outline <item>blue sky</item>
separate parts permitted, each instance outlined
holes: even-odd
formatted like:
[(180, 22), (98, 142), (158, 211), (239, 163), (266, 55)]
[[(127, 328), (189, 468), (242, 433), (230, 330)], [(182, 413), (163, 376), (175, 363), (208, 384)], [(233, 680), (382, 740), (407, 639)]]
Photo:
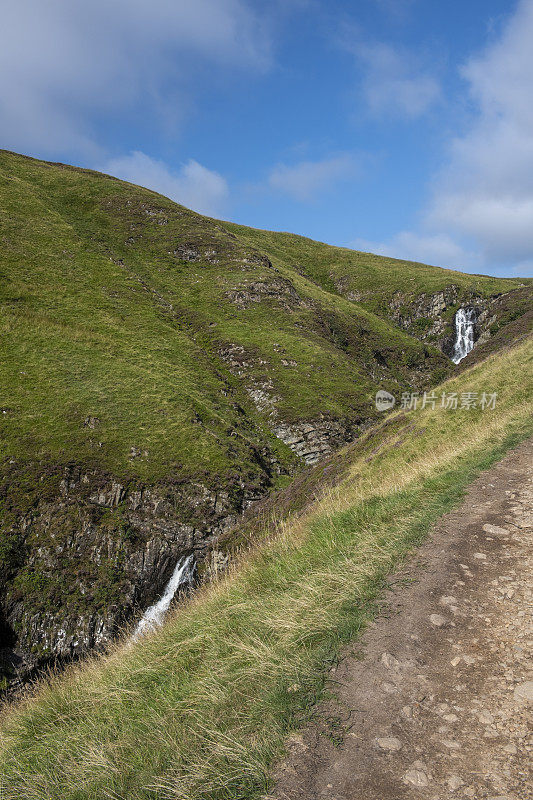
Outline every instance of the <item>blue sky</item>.
[(355, 2), (308, 0), (92, 0), (22, 0), (7, 7), (0, 39), (0, 146), (31, 155), (96, 168), (153, 188), (201, 212), (258, 227), (296, 232), (331, 243), (478, 272), (532, 275), (533, 256), (533, 1), (473, 0), (362, 0)]

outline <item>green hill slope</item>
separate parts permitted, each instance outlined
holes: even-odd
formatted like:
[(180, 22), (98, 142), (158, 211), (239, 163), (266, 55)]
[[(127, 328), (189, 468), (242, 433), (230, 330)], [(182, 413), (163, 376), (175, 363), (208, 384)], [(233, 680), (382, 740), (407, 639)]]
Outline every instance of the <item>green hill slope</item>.
[[(55, 657), (70, 658), (112, 637), (120, 625), (158, 596), (180, 554), (194, 552), (201, 559), (218, 535), (233, 525), (245, 507), (290, 477), (304, 462), (311, 464), (359, 434), (377, 417), (372, 398), (379, 387), (398, 393), (431, 385), (454, 369), (437, 345), (458, 304), (474, 299), (484, 314), (494, 294), (522, 290), (520, 282), (468, 276), (329, 247), (284, 234), (270, 234), (206, 219), (153, 192), (100, 174), (0, 151), (0, 298), (1, 302), (0, 417), (1, 586), (0, 625), (9, 646), (0, 652), (6, 672), (29, 671)], [(449, 286), (456, 287), (432, 319), (439, 332), (423, 342), (396, 312), (418, 314), (417, 306)], [(357, 291), (365, 302), (352, 302)]]
[[(385, 576), (442, 514), (459, 504), (469, 482), (513, 445), (533, 433), (531, 383), (532, 351), (530, 338), (517, 347), (495, 355), (442, 385), (438, 391), (481, 397), (484, 392), (497, 395), (495, 407), (446, 409), (441, 406), (396, 413), (329, 461), (329, 466), (343, 475), (337, 487), (310, 505), (302, 515), (261, 531), (266, 538), (226, 578), (210, 585), (172, 615), (157, 633), (129, 646), (117, 646), (108, 656), (74, 667), (21, 703), (6, 710), (1, 720), (0, 771), (5, 800), (92, 800), (109, 797), (137, 800), (224, 800), (265, 796), (270, 765), (282, 754), (284, 734), (297, 728), (322, 690), (324, 676), (342, 644), (355, 638), (371, 617), (372, 602)], [(325, 470), (316, 466), (314, 491), (319, 491)]]
[(472, 291), (484, 296), (509, 290), (523, 281), (468, 274), (457, 271), (410, 261), (385, 257), (341, 247), (333, 247), (295, 234), (258, 230), (230, 223), (224, 224), (250, 245), (261, 249), (285, 264), (297, 266), (309, 278), (329, 291), (346, 296), (350, 294), (357, 295), (377, 310), (397, 292), (403, 292), (407, 298), (415, 298), (424, 292), (429, 293), (440, 291), (453, 284), (465, 293)]
[[(6, 449), (12, 433), (17, 436), (17, 453), (43, 451), (53, 455), (95, 456), (95, 435), (82, 424), (87, 416), (99, 418), (97, 461), (115, 470), (128, 469), (131, 446), (150, 453), (137, 459), (135, 471), (158, 477), (169, 468), (223, 470), (229, 464), (223, 441), (227, 426), (239, 427), (238, 402), (252, 418), (258, 416), (250, 395), (262, 396), (256, 404), (270, 421), (308, 420), (316, 415), (318, 401), (322, 415), (357, 420), (371, 414), (370, 396), (378, 379), (397, 385), (430, 380), (446, 360), (372, 316), (295, 275), (281, 275), (262, 252), (238, 240), (223, 228), (153, 193), (103, 176), (5, 154), (1, 155), (3, 214), (2, 290), (4, 337), (11, 360), (2, 363), (7, 415), (3, 442)], [(233, 446), (247, 449), (238, 435)]]
[(522, 302), (531, 307), (532, 301), (533, 279), (504, 279), (462, 273), (458, 271), (331, 246), (293, 234), (259, 230), (225, 222), (226, 227), (249, 245), (267, 252), (274, 263), (281, 268), (300, 273), (325, 290), (354, 302), (360, 307), (391, 320), (417, 337), (435, 345), (447, 352), (452, 347), (454, 314), (458, 307), (465, 305), (477, 307), (479, 314), (478, 335), (483, 334), (485, 321), (499, 311), (493, 307), (494, 300), (503, 293), (516, 292), (512, 306), (517, 309), (516, 317), (524, 313)]

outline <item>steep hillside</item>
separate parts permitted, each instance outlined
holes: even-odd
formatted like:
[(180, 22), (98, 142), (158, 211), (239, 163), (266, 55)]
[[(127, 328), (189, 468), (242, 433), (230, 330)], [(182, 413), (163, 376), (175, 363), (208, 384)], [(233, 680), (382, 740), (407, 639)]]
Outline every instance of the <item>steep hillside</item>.
[[(386, 310), (401, 291), (412, 307), (448, 287), (449, 272), (331, 248), (284, 234), (268, 234), (206, 219), (155, 193), (94, 172), (38, 161), (3, 151), (0, 155), (0, 259), (2, 316), (0, 486), (2, 511), (0, 555), (2, 653), (6, 675), (26, 673), (56, 657), (70, 658), (109, 640), (121, 624), (157, 597), (181, 555), (192, 553), (201, 560), (214, 540), (235, 523), (244, 509), (297, 472), (358, 435), (377, 417), (372, 398), (379, 387), (397, 393), (436, 384), (454, 368), (441, 349), (410, 334), (419, 330)], [(446, 313), (474, 295), (484, 302), (497, 293), (520, 289), (520, 282), (452, 274), (456, 293)], [(356, 285), (363, 302), (353, 302)]]
[[(266, 797), (270, 765), (282, 754), (285, 735), (298, 729), (324, 687), (324, 677), (343, 644), (356, 639), (369, 620), (384, 577), (412, 547), (420, 542), (442, 514), (459, 505), (471, 480), (532, 432), (532, 343), (530, 338), (518, 346), (495, 355), (443, 384), (438, 391), (481, 399), (484, 393), (496, 394), (496, 405), (443, 409), (442, 404), (393, 415), (309, 473), (305, 489), (318, 496), (297, 516), (280, 518), (278, 505), (264, 527), (254, 531), (255, 546), (225, 578), (203, 588), (153, 635), (72, 668), (5, 712), (0, 720), (0, 775), (5, 800), (94, 800), (105, 797), (132, 800), (223, 800)], [(335, 739), (341, 720), (333, 715), (323, 732)], [(324, 475), (337, 474), (336, 489), (323, 492)], [(285, 509), (291, 505), (285, 488)]]
[(454, 336), (453, 322), (455, 313), (460, 306), (473, 306), (477, 312), (476, 338), (489, 339), (492, 325), (502, 317), (500, 327), (510, 321), (496, 302), (500, 296), (514, 290), (507, 303), (507, 315), (513, 309), (514, 319), (525, 313), (525, 305), (531, 307), (532, 279), (503, 279), (465, 273), (398, 259), (388, 258), (344, 248), (336, 248), (293, 234), (257, 230), (225, 222), (227, 228), (248, 244), (267, 252), (276, 266), (299, 272), (324, 289), (354, 302), (380, 316), (388, 319), (418, 338), (433, 344), (446, 353), (451, 353)]

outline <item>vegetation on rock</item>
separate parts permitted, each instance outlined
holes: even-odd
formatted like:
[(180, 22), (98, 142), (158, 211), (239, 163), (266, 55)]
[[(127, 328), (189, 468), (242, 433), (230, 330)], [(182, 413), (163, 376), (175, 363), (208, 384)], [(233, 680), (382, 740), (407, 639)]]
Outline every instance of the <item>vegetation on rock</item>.
[[(181, 553), (194, 551), (202, 556), (248, 506), (342, 444), (359, 437), (377, 416), (373, 400), (377, 388), (398, 392), (432, 386), (455, 369), (441, 350), (459, 303), (474, 300), (488, 309), (496, 295), (521, 298), (522, 282), (468, 275), (328, 246), (288, 234), (259, 231), (202, 217), (155, 193), (101, 174), (0, 151), (1, 396), (0, 401), (0, 625), (8, 652), (0, 651), (6, 672), (24, 666), (30, 670), (55, 657), (70, 658), (109, 640), (126, 620), (156, 597)], [(516, 303), (487, 318), (500, 339), (524, 317)]]

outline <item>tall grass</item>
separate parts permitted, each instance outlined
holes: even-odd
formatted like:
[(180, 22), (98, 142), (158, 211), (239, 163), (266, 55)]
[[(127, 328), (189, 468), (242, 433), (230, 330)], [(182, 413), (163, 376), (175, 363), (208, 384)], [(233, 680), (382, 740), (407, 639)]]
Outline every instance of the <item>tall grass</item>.
[(232, 800), (257, 797), (267, 789), (269, 768), (282, 753), (284, 737), (301, 722), (323, 688), (326, 671), (342, 645), (357, 636), (372, 614), (372, 603), (387, 573), (427, 532), (440, 515), (458, 504), (473, 477), (496, 460), (511, 446), (532, 433), (530, 391), (532, 357), (531, 340), (512, 351), (494, 357), (442, 386), (445, 391), (498, 392), (496, 410), (422, 410), (398, 417), (397, 424), (385, 426), (379, 448), (373, 435), (353, 447), (353, 461), (347, 477), (296, 521), (280, 524), (275, 533), (259, 544), (235, 569), (182, 606), (157, 633), (128, 647), (119, 644), (110, 654), (73, 667), (3, 713), (0, 752), (2, 797), (6, 800), (148, 800)]

